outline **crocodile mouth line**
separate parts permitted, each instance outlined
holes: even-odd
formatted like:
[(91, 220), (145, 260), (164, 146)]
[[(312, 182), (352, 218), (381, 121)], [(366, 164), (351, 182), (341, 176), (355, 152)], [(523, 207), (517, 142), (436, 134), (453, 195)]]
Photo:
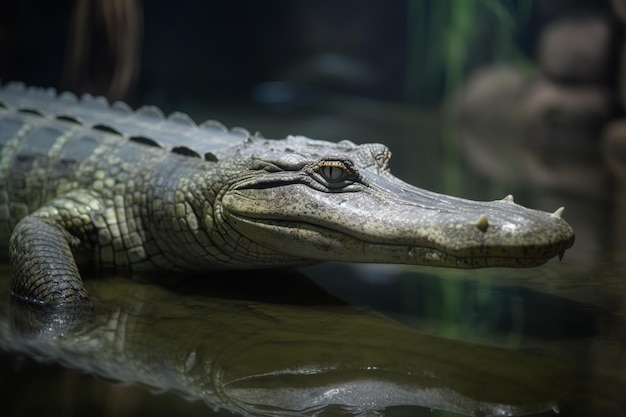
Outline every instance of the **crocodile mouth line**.
[[(541, 265), (556, 256), (562, 257), (567, 247), (565, 245), (548, 255), (527, 253), (523, 255), (513, 254), (505, 254), (491, 255), (487, 254), (473, 255), (460, 252), (456, 253), (443, 246), (426, 242), (406, 243), (394, 243), (382, 240), (378, 241), (372, 240), (341, 230), (332, 229), (315, 223), (290, 220), (280, 220), (246, 216), (239, 214), (230, 213), (228, 217), (232, 217), (235, 221), (244, 223), (254, 228), (275, 232), (282, 230), (281, 234), (286, 236), (297, 230), (302, 233), (301, 239), (308, 239), (304, 234), (315, 234), (322, 236), (327, 240), (342, 241), (360, 244), (371, 257), (371, 260), (361, 258), (352, 260), (348, 257), (347, 262), (391, 263), (387, 260), (377, 260), (375, 254), (394, 253), (405, 253), (401, 260), (395, 263), (404, 264), (434, 266), (444, 266), (469, 269), (487, 267), (532, 267)], [(331, 259), (318, 259), (322, 261)], [(267, 241), (262, 243), (267, 246)], [(247, 236), (253, 240), (254, 237)]]

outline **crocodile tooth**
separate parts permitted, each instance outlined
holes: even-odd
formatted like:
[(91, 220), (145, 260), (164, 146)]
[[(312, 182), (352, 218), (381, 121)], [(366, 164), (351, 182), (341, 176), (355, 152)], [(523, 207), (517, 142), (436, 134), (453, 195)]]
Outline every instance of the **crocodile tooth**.
[(554, 404), (556, 405), (553, 405), (552, 409), (554, 413), (559, 414), (560, 412), (558, 405)]
[(510, 203), (514, 203), (514, 198), (512, 194), (508, 194), (508, 195), (504, 197), (501, 201)]
[(481, 215), (475, 224), (478, 228), (480, 230), (483, 232), (484, 232), (488, 229), (489, 225), (489, 223), (487, 218), (485, 215)]
[(550, 216), (554, 218), (561, 218), (562, 214), (564, 210), (564, 207), (560, 207), (553, 213)]

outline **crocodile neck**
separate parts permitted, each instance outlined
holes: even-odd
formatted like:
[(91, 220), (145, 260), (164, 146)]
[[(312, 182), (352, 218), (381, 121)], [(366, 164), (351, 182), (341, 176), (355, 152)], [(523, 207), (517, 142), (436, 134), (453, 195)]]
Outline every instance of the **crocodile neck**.
[[(259, 244), (242, 235), (225, 220), (222, 212), (221, 199), (228, 191), (234, 182), (243, 180), (247, 177), (241, 174), (247, 169), (245, 161), (232, 160), (229, 165), (221, 164), (208, 165), (202, 161), (186, 160), (184, 164), (170, 159), (180, 159), (179, 155), (170, 155), (162, 162), (162, 169), (157, 169), (157, 176), (148, 198), (148, 229), (172, 269), (179, 269), (200, 271), (209, 269), (250, 268), (259, 268), (306, 265), (313, 262), (308, 259), (282, 255)], [(253, 178), (254, 174), (250, 174), (247, 178)]]

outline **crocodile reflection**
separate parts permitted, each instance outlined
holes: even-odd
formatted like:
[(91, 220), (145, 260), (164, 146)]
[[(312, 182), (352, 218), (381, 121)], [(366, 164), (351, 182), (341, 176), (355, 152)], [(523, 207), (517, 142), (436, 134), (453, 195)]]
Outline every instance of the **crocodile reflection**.
[[(564, 392), (563, 368), (553, 361), (519, 353), (426, 336), (374, 312), (352, 306), (294, 306), (204, 297), (182, 297), (159, 287), (114, 279), (88, 281), (95, 308), (87, 319), (64, 310), (58, 315), (41, 314), (42, 310), (25, 314), (21, 305), (13, 305), (0, 322), (0, 346), (41, 359), (57, 361), (67, 366), (121, 381), (177, 391), (188, 397), (244, 415), (318, 415), (330, 409), (349, 415), (375, 415), (390, 406), (411, 405), (447, 410), (468, 415), (528, 415), (552, 409)], [(8, 314), (16, 321), (11, 325)]]

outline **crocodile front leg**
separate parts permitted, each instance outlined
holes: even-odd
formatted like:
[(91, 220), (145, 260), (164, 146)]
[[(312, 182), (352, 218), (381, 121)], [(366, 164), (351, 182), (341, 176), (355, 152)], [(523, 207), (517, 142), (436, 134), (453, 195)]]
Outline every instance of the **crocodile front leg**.
[(10, 240), (11, 286), (11, 294), (19, 299), (41, 305), (57, 307), (88, 308), (92, 305), (77, 267), (73, 249), (80, 247), (87, 247), (95, 229), (92, 220), (94, 211), (98, 211), (103, 207), (98, 198), (88, 191), (78, 190), (61, 197), (56, 198), (30, 215), (20, 220), (14, 230)]
[(13, 232), (10, 245), (11, 273), (12, 277), (11, 290), (12, 295), (20, 299), (42, 305), (59, 306), (77, 306), (91, 303), (82, 282), (71, 248), (77, 244), (77, 238), (71, 236), (69, 232), (52, 223), (47, 219), (30, 216), (21, 220)]

